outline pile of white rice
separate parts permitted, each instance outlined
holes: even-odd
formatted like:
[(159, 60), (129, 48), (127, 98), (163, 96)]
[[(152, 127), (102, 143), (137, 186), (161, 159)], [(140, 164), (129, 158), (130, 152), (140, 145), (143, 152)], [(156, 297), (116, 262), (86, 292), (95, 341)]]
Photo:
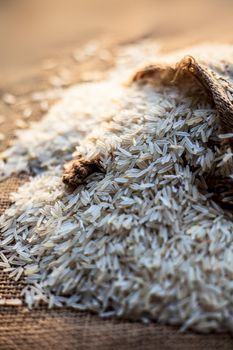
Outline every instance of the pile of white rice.
[[(39, 122), (33, 124), (29, 130), (20, 132), (14, 145), (3, 154), (6, 160), (1, 163), (0, 174), (3, 179), (15, 172), (32, 170), (35, 175), (12, 196), (14, 203), (0, 218), (2, 239), (0, 245), (0, 266), (15, 279), (24, 278), (27, 284), (22, 293), (28, 306), (33, 307), (44, 301), (50, 307), (66, 305), (81, 310), (91, 310), (104, 317), (115, 316), (146, 321), (151, 320), (181, 326), (182, 331), (190, 327), (203, 332), (214, 330), (233, 330), (233, 217), (231, 213), (224, 212), (212, 198), (206, 183), (206, 174), (216, 167), (215, 173), (230, 177), (233, 172), (232, 152), (228, 147), (221, 148), (219, 143), (216, 111), (200, 95), (192, 94), (192, 86), (186, 92), (175, 87), (125, 86), (121, 83), (129, 77), (125, 72), (125, 67), (132, 69), (149, 57), (155, 61), (175, 61), (184, 54), (180, 53), (165, 57), (159, 54), (150, 42), (124, 49), (119, 54), (119, 64), (106, 81), (82, 84), (67, 90), (59, 103)], [(106, 172), (91, 175), (86, 184), (80, 186), (72, 193), (66, 190), (61, 180), (64, 163), (71, 158), (74, 151), (88, 159), (99, 155)], [(206, 60), (209, 54), (208, 64), (218, 73), (232, 80), (233, 67), (226, 62), (233, 62), (233, 48), (229, 46), (215, 47), (206, 46), (185, 51)]]

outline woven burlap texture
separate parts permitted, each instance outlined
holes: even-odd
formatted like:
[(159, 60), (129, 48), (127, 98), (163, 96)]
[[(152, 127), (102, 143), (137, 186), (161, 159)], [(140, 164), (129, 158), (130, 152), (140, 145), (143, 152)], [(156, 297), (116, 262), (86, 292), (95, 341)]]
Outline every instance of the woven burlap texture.
[[(233, 345), (231, 334), (215, 334), (203, 335), (191, 332), (179, 333), (178, 328), (158, 325), (154, 323), (145, 325), (138, 322), (133, 323), (123, 320), (110, 319), (104, 320), (93, 314), (79, 312), (66, 308), (49, 310), (43, 307), (35, 310), (28, 310), (25, 305), (18, 307), (0, 306), (0, 350), (29, 350), (46, 349), (50, 350), (55, 349), (88, 349), (105, 350), (114, 348), (119, 350), (128, 349), (141, 350), (160, 349), (158, 350), (169, 349), (181, 350), (188, 349), (216, 349), (227, 350), (232, 349)], [(28, 179), (23, 175), (10, 178), (0, 183), (0, 215), (10, 204), (10, 193), (16, 190), (19, 185)], [(0, 297), (8, 299), (15, 298), (20, 298), (20, 294), (23, 286), (22, 282), (15, 282), (8, 278), (7, 274), (0, 272)], [(219, 107), (214, 99), (217, 108)], [(0, 131), (4, 134), (4, 129)]]

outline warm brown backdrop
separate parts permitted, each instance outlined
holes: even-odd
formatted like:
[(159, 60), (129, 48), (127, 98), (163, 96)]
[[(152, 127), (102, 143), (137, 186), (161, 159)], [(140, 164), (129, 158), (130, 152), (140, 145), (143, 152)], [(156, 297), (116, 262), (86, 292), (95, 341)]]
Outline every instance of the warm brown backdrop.
[(4, 75), (5, 79), (1, 78), (0, 86), (6, 85), (10, 75), (14, 78), (17, 74), (20, 63), (28, 66), (28, 62), (37, 62), (34, 58), (45, 57), (55, 52), (57, 56), (70, 47), (76, 46), (90, 39), (100, 38), (114, 42), (133, 40), (149, 34), (163, 42), (165, 49), (169, 49), (200, 41), (219, 41), (224, 42), (233, 40), (233, 0), (101, 0), (0, 0), (0, 45), (1, 49), (0, 62), (0, 75)]

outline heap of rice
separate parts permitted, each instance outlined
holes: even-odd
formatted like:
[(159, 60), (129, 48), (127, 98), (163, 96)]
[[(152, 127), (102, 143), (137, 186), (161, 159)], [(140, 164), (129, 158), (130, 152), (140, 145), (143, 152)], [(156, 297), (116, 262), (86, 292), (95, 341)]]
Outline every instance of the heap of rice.
[[(215, 173), (230, 177), (233, 172), (232, 151), (218, 142), (218, 131), (216, 110), (199, 93), (192, 94), (192, 86), (182, 90), (174, 86), (168, 87), (145, 85), (122, 86), (121, 81), (127, 79), (124, 67), (135, 68), (136, 63), (142, 63), (149, 52), (153, 54), (153, 61), (157, 60), (152, 45), (144, 46), (133, 47), (121, 56), (121, 63), (106, 81), (84, 84), (71, 88), (42, 121), (33, 124), (28, 131), (21, 131), (15, 144), (3, 154), (6, 159), (1, 165), (1, 177), (6, 177), (17, 171), (33, 171), (35, 175), (12, 196), (14, 203), (2, 216), (0, 222), (2, 237), (0, 254), (2, 267), (15, 279), (24, 278), (26, 283), (23, 293), (27, 306), (32, 307), (44, 302), (50, 307), (66, 305), (81, 310), (91, 310), (104, 317), (115, 316), (145, 321), (152, 320), (181, 326), (182, 331), (190, 327), (199, 331), (207, 332), (213, 330), (233, 330), (233, 217), (230, 212), (226, 212), (214, 201), (206, 183), (206, 175), (215, 169)], [(100, 157), (105, 173), (93, 173), (85, 183), (72, 192), (67, 191), (61, 180), (64, 162), (72, 158), (73, 152), (87, 158)], [(215, 71), (232, 80), (233, 69), (231, 64), (225, 71), (226, 64), (233, 58), (233, 47), (207, 48), (196, 48), (192, 51), (201, 58), (211, 53), (211, 58), (208, 62)], [(165, 57), (156, 53), (158, 61), (177, 60), (183, 53)], [(224, 61), (219, 59), (220, 51)]]

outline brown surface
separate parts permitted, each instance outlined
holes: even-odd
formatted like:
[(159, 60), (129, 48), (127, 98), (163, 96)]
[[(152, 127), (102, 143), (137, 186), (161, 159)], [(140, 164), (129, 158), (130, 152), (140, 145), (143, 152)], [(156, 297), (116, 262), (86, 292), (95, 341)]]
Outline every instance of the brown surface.
[[(32, 100), (32, 93), (56, 88), (51, 83), (51, 77), (62, 75), (62, 71), (69, 71), (69, 78), (63, 85), (68, 86), (82, 80), (84, 72), (103, 72), (115, 63), (110, 54), (104, 61), (95, 56), (81, 64), (74, 61), (72, 54), (81, 45), (90, 39), (100, 39), (108, 49), (110, 53), (114, 52), (113, 43), (131, 41), (148, 34), (162, 40), (164, 49), (168, 50), (197, 42), (210, 40), (219, 41), (233, 41), (232, 26), (232, 16), (233, 2), (229, 0), (218, 1), (213, 0), (189, 2), (191, 1), (119, 0), (76, 1), (71, 7), (71, 0), (57, 1), (54, 7), (54, 1), (25, 1), (3, 0), (0, 3), (0, 45), (2, 53), (0, 59), (0, 112), (6, 119), (0, 126), (0, 131), (7, 137), (0, 145), (0, 150), (4, 149), (10, 142), (17, 126), (24, 127), (24, 123), (19, 124), (18, 120), (24, 120), (26, 126), (30, 124), (30, 120), (38, 120), (45, 113), (40, 103)], [(233, 348), (233, 342), (230, 334), (221, 334), (201, 335), (190, 332), (180, 334), (176, 328), (152, 324), (146, 325), (117, 320), (102, 320), (96, 316), (67, 309), (49, 310), (42, 308), (38, 310), (29, 311), (26, 307), (8, 307), (0, 306), (0, 350), (58, 349), (94, 349), (98, 350), (117, 349), (160, 349), (183, 349), (215, 349), (228, 350)], [(21, 175), (0, 183), (0, 214), (10, 203), (9, 196), (26, 178)], [(7, 275), (0, 272), (0, 297), (5, 298), (19, 298), (22, 284), (8, 279)], [(1, 97), (5, 93), (13, 93), (16, 97), (16, 102), (12, 105), (6, 104)], [(28, 107), (33, 111), (29, 118), (22, 115)], [(54, 99), (49, 101), (49, 105), (53, 103)]]
[(47, 312), (46, 310), (40, 310), (29, 312), (25, 309), (18, 310), (2, 308), (0, 313), (1, 317), (0, 332), (0, 349), (5, 350), (32, 349), (44, 349), (48, 350), (55, 349), (68, 350), (72, 349), (87, 350), (108, 350), (112, 349), (123, 350), (149, 350), (153, 349), (164, 350), (181, 350), (216, 349), (227, 350), (232, 349), (232, 341), (230, 337), (226, 335), (200, 335), (189, 333), (182, 334), (178, 333), (176, 329), (151, 324), (145, 325), (114, 320), (100, 320), (97, 316), (66, 310), (59, 310)]

